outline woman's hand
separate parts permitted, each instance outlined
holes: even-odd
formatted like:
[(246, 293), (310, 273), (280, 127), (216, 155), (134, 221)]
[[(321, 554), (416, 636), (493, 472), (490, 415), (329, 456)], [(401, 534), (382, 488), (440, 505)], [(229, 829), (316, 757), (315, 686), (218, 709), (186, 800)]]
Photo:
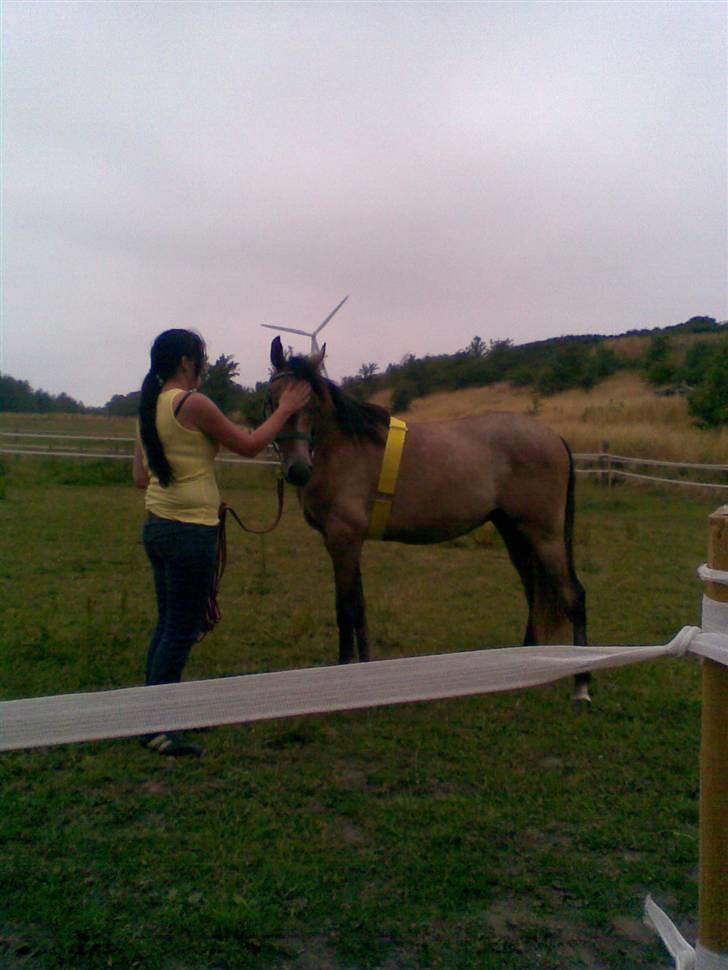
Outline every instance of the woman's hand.
[(311, 385), (306, 381), (296, 381), (284, 388), (278, 403), (278, 408), (284, 414), (290, 416), (302, 408), (309, 400), (311, 393)]

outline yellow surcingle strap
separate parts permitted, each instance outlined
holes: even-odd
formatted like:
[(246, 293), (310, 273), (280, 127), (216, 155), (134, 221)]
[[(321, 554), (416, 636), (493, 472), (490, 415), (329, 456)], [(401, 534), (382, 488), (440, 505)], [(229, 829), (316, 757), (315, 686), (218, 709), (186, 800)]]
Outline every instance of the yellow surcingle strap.
[(383, 537), (388, 521), (393, 497), (396, 487), (401, 459), (407, 431), (407, 426), (405, 422), (394, 417), (390, 417), (389, 431), (385, 447), (378, 486), (378, 494), (374, 504), (369, 523), (368, 538), (379, 539)]

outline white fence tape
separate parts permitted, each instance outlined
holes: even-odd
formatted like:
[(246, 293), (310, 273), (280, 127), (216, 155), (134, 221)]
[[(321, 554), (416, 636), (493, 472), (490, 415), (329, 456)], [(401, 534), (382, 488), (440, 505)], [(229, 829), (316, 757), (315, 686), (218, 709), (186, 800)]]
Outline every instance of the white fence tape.
[(667, 915), (654, 901), (649, 895), (645, 902), (644, 920), (646, 924), (655, 930), (662, 940), (668, 951), (675, 961), (675, 970), (695, 970), (695, 950), (684, 938)]
[(711, 567), (705, 564), (699, 566), (697, 572), (700, 579), (704, 582), (710, 582), (723, 585), (728, 585), (728, 571), (719, 570)]
[(166, 685), (15, 700), (0, 702), (0, 751), (130, 736), (154, 732), (306, 715), (521, 689), (544, 684), (585, 671), (620, 667), (667, 656), (701, 655), (728, 665), (728, 636), (685, 626), (668, 644), (651, 646), (576, 647), (567, 645), (506, 648), (380, 661), (366, 664), (303, 669)]
[(704, 596), (702, 602), (702, 629), (707, 633), (720, 633), (728, 630), (728, 602), (719, 602)]

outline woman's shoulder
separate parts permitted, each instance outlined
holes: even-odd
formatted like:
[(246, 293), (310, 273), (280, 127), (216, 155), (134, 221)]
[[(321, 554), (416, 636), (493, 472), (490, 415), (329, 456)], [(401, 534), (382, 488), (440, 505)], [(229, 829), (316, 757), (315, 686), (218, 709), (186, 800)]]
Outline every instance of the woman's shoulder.
[(174, 402), (174, 409), (176, 420), (189, 430), (198, 430), (208, 434), (207, 426), (211, 418), (219, 414), (219, 409), (212, 399), (197, 390), (182, 393), (185, 395)]
[(207, 395), (196, 389), (184, 392), (184, 410), (196, 413), (201, 413), (213, 409), (217, 410), (217, 406)]

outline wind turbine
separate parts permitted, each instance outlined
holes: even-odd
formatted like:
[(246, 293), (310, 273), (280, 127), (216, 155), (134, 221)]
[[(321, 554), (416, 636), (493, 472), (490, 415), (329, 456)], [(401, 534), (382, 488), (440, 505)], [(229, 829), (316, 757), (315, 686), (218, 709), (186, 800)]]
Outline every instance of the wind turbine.
[(317, 336), (329, 322), (348, 299), (348, 294), (341, 301), (328, 315), (323, 321), (315, 330), (311, 332), (293, 328), (274, 326), (276, 325), (262, 324), (261, 326), (267, 328), (289, 333), (297, 334), (310, 337), (311, 339), (311, 348), (310, 352), (312, 355), (318, 353), (320, 349)]

